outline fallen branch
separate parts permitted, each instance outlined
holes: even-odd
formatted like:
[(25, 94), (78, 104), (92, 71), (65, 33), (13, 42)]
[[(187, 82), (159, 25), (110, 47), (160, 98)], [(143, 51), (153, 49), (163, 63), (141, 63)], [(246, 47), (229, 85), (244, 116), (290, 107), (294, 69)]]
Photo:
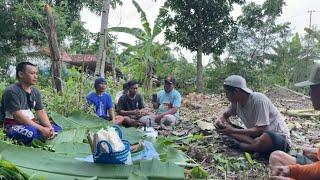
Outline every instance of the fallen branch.
[(320, 111), (317, 111), (313, 109), (299, 109), (301, 110), (297, 109), (299, 110), (282, 110), (281, 112), (290, 116), (306, 117), (316, 116), (316, 117), (320, 116)]
[(196, 167), (200, 165), (197, 164), (187, 163), (175, 162), (176, 165), (184, 167)]
[(276, 87), (280, 88), (295, 94), (303, 97), (307, 99), (310, 99), (310, 97), (303, 94), (295, 91), (282, 86), (275, 84)]

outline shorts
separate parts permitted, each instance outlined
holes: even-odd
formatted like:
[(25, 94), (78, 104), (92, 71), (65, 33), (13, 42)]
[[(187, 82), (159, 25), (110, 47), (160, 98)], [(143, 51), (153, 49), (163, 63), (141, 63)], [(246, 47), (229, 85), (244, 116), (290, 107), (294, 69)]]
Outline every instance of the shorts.
[(272, 141), (274, 148), (274, 150), (272, 151), (279, 150), (286, 152), (289, 152), (291, 148), (288, 143), (285, 137), (276, 133), (275, 133), (271, 131), (266, 131), (267, 135), (268, 134)]
[(296, 157), (296, 163), (302, 165), (311, 164), (314, 162), (311, 160), (307, 157), (301, 154), (297, 154)]
[[(163, 124), (165, 126), (172, 126), (177, 124), (178, 120), (174, 115), (168, 114), (166, 116), (165, 114), (161, 120), (160, 119), (161, 124)], [(139, 119), (139, 123), (140, 122), (144, 124), (149, 127), (155, 126), (156, 124), (155, 119), (156, 115), (146, 115), (148, 116), (144, 116)]]
[[(4, 126), (4, 129), (6, 137), (11, 139), (16, 140), (26, 145), (31, 143), (33, 139), (44, 140), (43, 136), (41, 134), (35, 127), (31, 125), (15, 124), (9, 124)], [(62, 130), (62, 128), (56, 124), (52, 124), (52, 126), (55, 132), (58, 132)]]

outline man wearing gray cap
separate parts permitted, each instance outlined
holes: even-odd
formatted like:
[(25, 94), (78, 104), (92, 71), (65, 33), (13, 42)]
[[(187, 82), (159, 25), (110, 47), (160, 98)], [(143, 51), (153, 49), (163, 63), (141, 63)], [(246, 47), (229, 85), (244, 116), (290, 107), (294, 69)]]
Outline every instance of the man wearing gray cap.
[[(269, 160), (269, 164), (271, 169), (271, 173), (272, 179), (278, 180), (283, 179), (306, 179), (311, 180), (316, 179), (320, 179), (320, 148), (303, 148), (303, 155), (297, 154), (295, 158), (284, 152), (280, 151), (276, 151), (272, 153)], [(309, 93), (313, 106), (315, 110), (320, 110), (320, 64), (316, 64), (311, 72), (309, 80), (295, 84), (295, 86), (301, 87), (304, 86), (310, 86), (310, 90)]]
[[(289, 151), (291, 145), (290, 134), (283, 117), (269, 99), (263, 94), (253, 91), (247, 87), (245, 79), (238, 75), (231, 75), (224, 80), (224, 88), (227, 99), (232, 103), (223, 114), (216, 122), (217, 131), (230, 136), (233, 143), (232, 147), (238, 148), (245, 151), (264, 153), (270, 153), (273, 151), (278, 150)], [(246, 128), (242, 128), (234, 127), (228, 118), (232, 116), (238, 116)]]

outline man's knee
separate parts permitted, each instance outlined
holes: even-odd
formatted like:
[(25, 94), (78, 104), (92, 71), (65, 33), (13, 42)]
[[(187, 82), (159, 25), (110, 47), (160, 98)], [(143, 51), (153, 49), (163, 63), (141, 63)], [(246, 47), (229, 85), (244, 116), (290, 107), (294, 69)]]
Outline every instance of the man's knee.
[(260, 152), (270, 152), (273, 148), (273, 144), (271, 138), (267, 135), (269, 134), (263, 133), (261, 136), (254, 139), (253, 144), (252, 144), (255, 149)]
[(145, 116), (144, 116), (139, 119), (139, 123), (140, 122), (145, 124), (149, 121), (150, 117), (149, 115)]
[(154, 126), (155, 124), (155, 115), (149, 115), (141, 117), (138, 121), (143, 124), (147, 126)]
[(162, 120), (163, 124), (166, 126), (170, 126), (175, 125), (177, 120), (176, 117), (170, 114), (166, 115), (165, 115)]
[(278, 150), (273, 152), (270, 154), (269, 161), (269, 163), (271, 166), (276, 164), (277, 163), (281, 161), (281, 157), (283, 157), (285, 153), (282, 151)]
[(275, 151), (270, 155), (269, 162), (270, 166), (285, 166), (290, 165), (298, 163), (297, 162), (296, 158), (282, 151)]

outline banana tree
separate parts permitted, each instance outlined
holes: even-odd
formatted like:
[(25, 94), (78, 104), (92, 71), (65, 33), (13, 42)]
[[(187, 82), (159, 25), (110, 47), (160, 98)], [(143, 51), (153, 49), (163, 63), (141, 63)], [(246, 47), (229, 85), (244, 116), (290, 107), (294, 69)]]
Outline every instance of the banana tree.
[(151, 29), (145, 13), (137, 2), (134, 0), (132, 2), (140, 15), (140, 19), (142, 24), (142, 28), (114, 27), (110, 28), (109, 31), (126, 33), (134, 36), (138, 40), (136, 44), (132, 45), (124, 42), (119, 42), (119, 44), (127, 48), (126, 51), (131, 53), (135, 59), (140, 59), (139, 65), (143, 67), (144, 71), (144, 86), (147, 91), (152, 90), (152, 77), (154, 73), (154, 66), (161, 58), (162, 51), (168, 51), (166, 44), (161, 44), (154, 41), (156, 36), (160, 34), (162, 30), (161, 31), (159, 16), (156, 19), (154, 23), (154, 27)]

